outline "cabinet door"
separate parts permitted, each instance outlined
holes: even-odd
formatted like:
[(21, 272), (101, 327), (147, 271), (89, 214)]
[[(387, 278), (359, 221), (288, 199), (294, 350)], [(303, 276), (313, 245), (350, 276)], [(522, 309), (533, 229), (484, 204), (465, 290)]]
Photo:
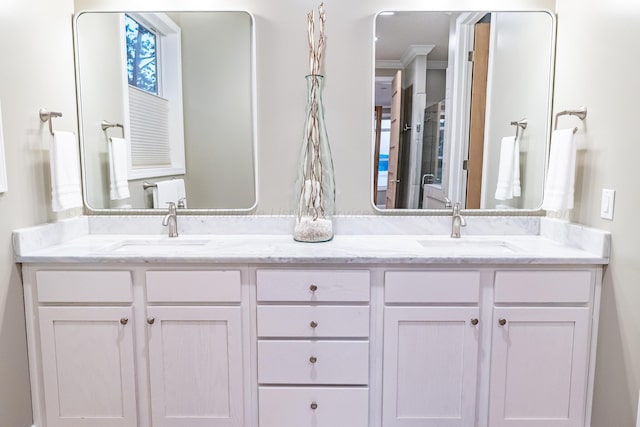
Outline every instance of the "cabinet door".
[(237, 307), (148, 307), (148, 323), (150, 375), (153, 427), (159, 427), (243, 427), (243, 401), (241, 308)]
[(479, 307), (385, 307), (384, 317), (383, 404), (383, 427), (466, 427), (474, 425), (475, 418), (479, 328), (472, 319), (478, 319)]
[(47, 427), (137, 427), (132, 322), (132, 309), (128, 307), (39, 307), (39, 314)]
[(588, 352), (589, 308), (548, 307), (521, 307), (517, 308), (495, 308), (491, 370), (490, 427), (583, 427), (584, 421)]

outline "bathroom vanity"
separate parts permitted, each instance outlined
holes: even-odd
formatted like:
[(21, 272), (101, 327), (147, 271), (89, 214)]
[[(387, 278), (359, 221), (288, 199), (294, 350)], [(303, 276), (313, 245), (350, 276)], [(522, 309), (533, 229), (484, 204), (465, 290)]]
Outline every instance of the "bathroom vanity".
[[(288, 234), (191, 234), (172, 239), (159, 234), (97, 234), (110, 219), (85, 217), (17, 232), (13, 237), (18, 262), (22, 262), (35, 427), (111, 426), (358, 427), (589, 426), (602, 271), (608, 260), (609, 234), (543, 218), (528, 218), (529, 224), (514, 235), (465, 235), (460, 239), (395, 230), (393, 234), (340, 234), (349, 224), (327, 244), (295, 243)], [(450, 218), (420, 220), (441, 226)], [(358, 221), (394, 222), (388, 217)], [(476, 224), (497, 221), (476, 217)], [(474, 223), (464, 232), (473, 233)]]

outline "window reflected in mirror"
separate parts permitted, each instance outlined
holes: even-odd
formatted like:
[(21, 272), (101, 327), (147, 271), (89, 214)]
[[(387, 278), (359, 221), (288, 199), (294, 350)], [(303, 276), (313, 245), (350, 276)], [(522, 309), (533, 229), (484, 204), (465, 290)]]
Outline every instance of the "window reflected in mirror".
[[(256, 206), (254, 69), (253, 20), (250, 14), (240, 11), (140, 12), (127, 11), (99, 12), (86, 11), (75, 17), (75, 40), (79, 115), (85, 202), (88, 207), (97, 211), (108, 209), (167, 209), (167, 202), (174, 202), (179, 208), (248, 211)], [(117, 150), (113, 149), (113, 138), (120, 139)], [(105, 128), (103, 122), (112, 124)]]

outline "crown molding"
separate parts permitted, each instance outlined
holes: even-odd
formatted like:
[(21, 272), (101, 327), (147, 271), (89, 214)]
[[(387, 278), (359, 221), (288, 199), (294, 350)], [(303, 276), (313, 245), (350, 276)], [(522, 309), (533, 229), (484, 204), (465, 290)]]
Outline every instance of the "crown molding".
[(422, 55), (426, 56), (432, 51), (435, 45), (410, 45), (400, 58), (400, 62), (401, 62), (404, 68), (411, 63), (412, 60), (417, 56)]

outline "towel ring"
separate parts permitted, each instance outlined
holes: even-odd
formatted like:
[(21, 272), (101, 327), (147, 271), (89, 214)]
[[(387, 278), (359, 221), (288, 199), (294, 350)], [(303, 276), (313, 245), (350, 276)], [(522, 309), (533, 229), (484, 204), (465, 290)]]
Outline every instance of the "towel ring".
[[(565, 110), (558, 112), (555, 116), (555, 123), (554, 130), (557, 130), (559, 117), (564, 115), (575, 116), (582, 120), (586, 119), (587, 113), (587, 108), (583, 106), (577, 109), (571, 110)], [(574, 127), (573, 132), (574, 134), (578, 131), (578, 127)]]
[(48, 110), (42, 107), (39, 111), (39, 116), (41, 121), (44, 122), (49, 122), (49, 131), (52, 136), (54, 135), (52, 124), (52, 119), (58, 117), (62, 117), (62, 113), (60, 112), (53, 112)]
[(122, 137), (124, 140), (125, 136), (124, 127), (122, 124), (108, 121), (104, 119), (101, 123), (101, 129), (106, 132), (106, 130), (110, 128), (117, 127), (121, 129), (122, 133)]

